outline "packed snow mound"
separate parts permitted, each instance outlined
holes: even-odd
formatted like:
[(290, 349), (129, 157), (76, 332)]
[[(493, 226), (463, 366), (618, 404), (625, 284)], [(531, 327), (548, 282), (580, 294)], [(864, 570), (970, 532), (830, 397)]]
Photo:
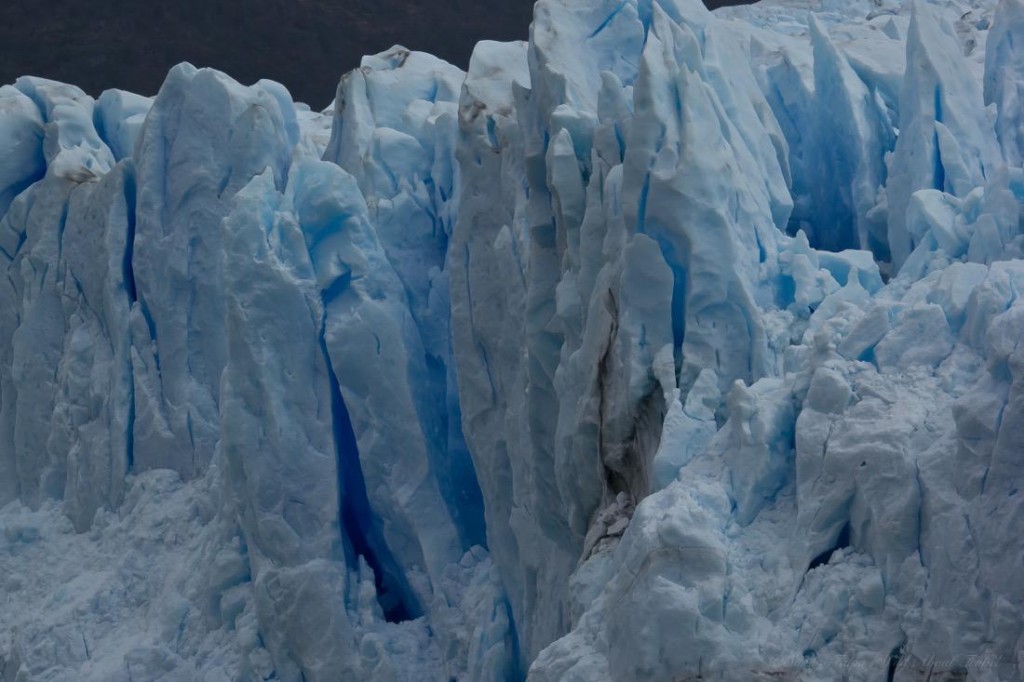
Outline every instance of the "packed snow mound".
[(245, 87), (214, 71), (178, 65), (153, 100), (113, 90), (94, 100), (73, 86), (27, 77), (0, 89), (0, 385), (0, 680), (530, 680), (537, 681), (1024, 679), (1024, 541), (1024, 302), (1024, 3), (1020, 0), (774, 0), (710, 13), (696, 0), (539, 0), (528, 43), (479, 43), (466, 73), (432, 56), (395, 47), (342, 77), (332, 109), (313, 113), (272, 81)]

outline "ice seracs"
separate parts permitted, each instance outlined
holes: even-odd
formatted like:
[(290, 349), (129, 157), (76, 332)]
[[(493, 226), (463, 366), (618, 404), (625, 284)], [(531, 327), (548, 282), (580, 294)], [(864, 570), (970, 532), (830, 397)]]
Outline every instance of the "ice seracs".
[(693, 0), (602, 2), (540, 0), (528, 43), (479, 43), (466, 72), (426, 54), (393, 47), (341, 78), (332, 109), (314, 113), (269, 80), (245, 87), (214, 71), (176, 66), (155, 99), (110, 90), (95, 100), (73, 87), (30, 77), (0, 88), (0, 467), (0, 679), (389, 680), (966, 679), (990, 682), (1024, 676), (1024, 584), (1018, 576), (1024, 362), (1021, 111), (1024, 10), (1019, 0), (812, 3), (776, 0), (711, 13)]

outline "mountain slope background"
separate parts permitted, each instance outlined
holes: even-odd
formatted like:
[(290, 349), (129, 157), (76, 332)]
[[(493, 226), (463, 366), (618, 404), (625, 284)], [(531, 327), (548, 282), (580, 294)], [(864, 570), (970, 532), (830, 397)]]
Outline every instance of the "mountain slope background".
[[(34, 75), (75, 84), (94, 96), (111, 87), (149, 95), (154, 95), (172, 65), (184, 61), (225, 71), (244, 84), (267, 78), (286, 84), (295, 99), (320, 109), (330, 103), (340, 74), (358, 66), (362, 55), (378, 53), (396, 44), (431, 53), (465, 69), (472, 49), (478, 40), (526, 40), (533, 7), (532, 0), (446, 0), (437, 4), (404, 0), (158, 0), (143, 3), (121, 0), (88, 3), (77, 0), (54, 0), (43, 4), (33, 0), (9, 0), (0, 4), (0, 83), (9, 83), (23, 75)], [(709, 7), (744, 4), (735, 0), (710, 0)]]

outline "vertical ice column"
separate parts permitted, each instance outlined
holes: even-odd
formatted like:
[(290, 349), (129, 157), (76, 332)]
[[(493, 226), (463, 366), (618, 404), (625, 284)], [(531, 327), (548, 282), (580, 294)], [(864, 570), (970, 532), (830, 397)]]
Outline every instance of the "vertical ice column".
[(835, 252), (850, 248), (870, 250), (880, 260), (890, 260), (885, 222), (872, 212), (877, 202), (878, 193), (886, 178), (885, 155), (895, 145), (895, 134), (884, 120), (875, 97), (853, 70), (846, 58), (832, 42), (825, 28), (811, 15), (810, 29), (814, 60), (815, 117), (812, 132), (818, 142), (804, 152), (816, 161), (812, 168), (816, 179), (813, 185), (809, 237), (814, 247)]
[[(126, 317), (129, 296), (125, 282), (124, 261), (130, 226), (131, 168), (121, 167), (110, 173), (115, 160), (94, 126), (94, 101), (75, 87), (35, 78), (22, 78), (11, 88), (4, 88), (4, 135), (12, 151), (10, 159), (25, 162), (22, 174), (4, 175), (3, 257), (7, 272), (2, 289), (4, 315), (0, 335), (5, 339), (0, 380), (0, 442), (7, 483), (0, 497), (18, 496), (31, 507), (48, 498), (66, 498), (68, 512), (79, 531), (87, 528), (97, 507), (118, 503), (130, 451), (130, 385)], [(36, 136), (45, 123), (45, 133), (40, 141)]]
[(448, 246), (457, 205), (454, 171), (454, 139), (456, 128), (456, 101), (465, 75), (460, 69), (432, 56), (396, 46), (384, 53), (364, 58), (361, 68), (345, 75), (339, 84), (332, 135), (324, 160), (335, 162), (355, 178), (366, 201), (369, 220), (386, 257), (402, 285), (401, 296), (415, 325), (405, 350), (409, 385), (421, 434), (417, 436), (427, 453), (437, 484), (465, 546), (485, 543), (482, 498), (463, 435), (451, 345)]
[(406, 306), (400, 281), (388, 262), (368, 218), (365, 201), (353, 177), (332, 163), (305, 160), (293, 167), (286, 199), (291, 203), (307, 243), (326, 312), (323, 339), (356, 442), (372, 518), (362, 519), (380, 532), (402, 575), (398, 577), (410, 592), (403, 597), (411, 603), (429, 600), (432, 583), (438, 585), (445, 567), (459, 560), (463, 551), (458, 532), (439, 489), (436, 465), (430, 458), (417, 415), (410, 366), (422, 351), (416, 326)]
[(674, 304), (682, 322), (675, 325), (681, 336), (681, 382), (686, 389), (706, 367), (715, 371), (722, 392), (737, 378), (748, 382), (764, 374), (768, 363), (757, 303), (771, 298), (760, 291), (771, 287), (765, 280), (780, 235), (774, 221), (769, 187), (761, 177), (757, 162), (721, 104), (716, 92), (705, 83), (702, 59), (691, 30), (673, 25), (656, 6), (653, 26), (641, 62), (641, 71), (634, 92), (636, 110), (627, 143), (624, 165), (624, 211), (627, 223), (656, 240), (675, 273), (680, 291)]
[(220, 222), (228, 212), (232, 196), (268, 166), (278, 186), (284, 185), (293, 147), (299, 138), (294, 109), (281, 86), (267, 81), (245, 88), (221, 74), (184, 64), (173, 68), (152, 106), (135, 150), (138, 184), (137, 218), (133, 255), (138, 300), (132, 308), (133, 362), (135, 385), (135, 468), (169, 467), (187, 477), (206, 468), (219, 436), (219, 380), (226, 361)]
[(1024, 51), (1019, 42), (1024, 33), (1024, 3), (1019, 0), (1001, 0), (996, 8), (986, 46), (984, 86), (984, 104), (996, 106), (996, 132), (1006, 163), (1018, 167), (1024, 165), (1024, 86)]
[[(501, 572), (520, 634), (532, 631), (523, 606), (530, 573), (536, 576), (537, 566), (524, 561), (521, 553), (530, 550), (519, 537), (528, 520), (515, 497), (530, 485), (529, 428), (524, 414), (527, 386), (523, 341), (526, 298), (527, 239), (523, 222), (522, 188), (524, 169), (513, 91), (523, 92), (530, 79), (526, 67), (525, 43), (483, 43), (474, 52), (459, 104), (459, 139), (457, 144), (459, 211), (450, 244), (452, 333), (463, 425), (485, 501), (488, 545)], [(531, 534), (532, 547), (545, 555), (550, 566), (565, 564), (565, 549)], [(529, 642), (521, 641), (523, 658), (529, 659)], [(550, 487), (553, 483), (549, 475), (536, 483)]]
[(131, 160), (120, 163), (98, 182), (85, 184), (71, 196), (62, 242), (64, 336), (62, 357), (56, 376), (58, 384), (50, 441), (56, 449), (67, 453), (67, 471), (64, 498), (65, 509), (79, 532), (88, 528), (98, 508), (116, 508), (121, 500), (125, 476), (131, 466), (134, 411), (129, 313), (134, 297), (134, 280), (131, 267), (131, 242), (133, 234), (135, 185), (134, 170)]
[[(495, 50), (481, 46), (473, 58), (460, 109), (462, 197), (451, 253), (465, 255), (452, 269), (453, 315), (464, 419), (489, 509), (489, 537), (508, 587), (528, 658), (570, 625), (568, 583), (597, 512), (621, 493), (636, 501), (651, 490), (650, 464), (681, 365), (689, 387), (703, 369), (715, 371), (715, 390), (765, 374), (769, 365), (757, 304), (773, 300), (772, 270), (779, 224), (785, 225), (791, 205), (786, 186), (785, 141), (751, 73), (730, 74), (730, 37), (697, 5), (540, 3), (528, 53), (530, 87)], [(502, 177), (496, 210), (493, 176)]]
[(986, 169), (993, 169), (997, 155), (990, 121), (985, 113), (981, 89), (965, 62), (957, 38), (948, 22), (928, 3), (915, 2), (907, 43), (907, 67), (900, 96), (899, 133), (894, 152), (890, 158), (886, 188), (889, 244), (894, 272), (902, 266), (921, 238), (906, 218), (912, 194), (921, 189), (938, 189), (962, 198), (975, 187), (985, 184)]
[(346, 564), (339, 518), (341, 481), (337, 458), (329, 367), (320, 342), (324, 311), (300, 227), (290, 213), (278, 210), (281, 199), (271, 170), (254, 178), (236, 197), (233, 209), (223, 222), (223, 287), (225, 292), (227, 360), (221, 385), (220, 437), (226, 464), (226, 481), (248, 548), (261, 632), (284, 679), (335, 680), (357, 676), (358, 666), (354, 638), (346, 612)]
[[(9, 209), (16, 198), (46, 173), (46, 162), (43, 152), (44, 121), (36, 104), (20, 91), (12, 86), (3, 86), (0, 90), (0, 147), (9, 150), (0, 160), (0, 264), (7, 273), (18, 275), (21, 267), (13, 267), (27, 239), (24, 220), (26, 198), (16, 217), (9, 215)], [(19, 489), (16, 453), (14, 447), (14, 421), (16, 417), (16, 389), (12, 373), (12, 336), (21, 321), (21, 287), (15, 284), (20, 277), (5, 280), (0, 286), (0, 392), (0, 468), (9, 474), (0, 477), (0, 505), (18, 497)]]

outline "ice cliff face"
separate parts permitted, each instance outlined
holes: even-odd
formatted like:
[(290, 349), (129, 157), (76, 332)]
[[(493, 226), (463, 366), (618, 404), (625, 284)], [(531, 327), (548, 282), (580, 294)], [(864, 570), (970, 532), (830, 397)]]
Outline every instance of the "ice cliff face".
[(311, 113), (272, 81), (245, 87), (216, 72), (176, 66), (154, 100), (111, 90), (95, 101), (74, 87), (27, 77), (0, 89), (0, 468), (0, 680), (671, 680), (694, 679), (1006, 680), (1024, 678), (1024, 582), (1020, 576), (1024, 473), (1024, 228), (1024, 5), (1021, 0), (890, 3), (769, 1), (710, 14), (695, 0), (539, 0), (529, 43), (479, 43), (467, 74), (431, 56), (395, 48), (342, 77), (332, 110)]

